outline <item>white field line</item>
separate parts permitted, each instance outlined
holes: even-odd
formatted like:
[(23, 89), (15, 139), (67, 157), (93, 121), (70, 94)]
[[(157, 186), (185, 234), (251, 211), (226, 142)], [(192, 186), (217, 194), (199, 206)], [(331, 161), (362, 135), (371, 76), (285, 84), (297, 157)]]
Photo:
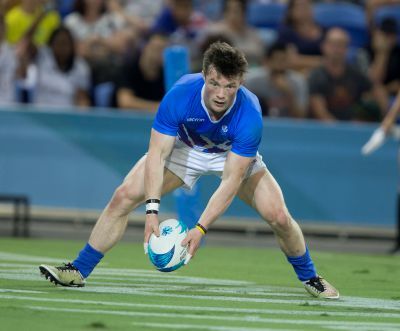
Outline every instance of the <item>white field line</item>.
[[(161, 274), (160, 276), (151, 278), (132, 276), (128, 278), (118, 277), (90, 277), (90, 279), (108, 280), (115, 281), (122, 281), (125, 283), (117, 283), (108, 281), (104, 282), (100, 282), (94, 281), (89, 284), (101, 285), (116, 285), (120, 287), (123, 286), (132, 286), (136, 285), (141, 286), (145, 284), (152, 284), (149, 286), (153, 287), (153, 284), (165, 284), (162, 288), (167, 289), (171, 286), (173, 286), (168, 284), (178, 284), (182, 285), (181, 288), (190, 285), (205, 286), (207, 287), (212, 286), (233, 287), (225, 281), (221, 282), (213, 281), (208, 282), (206, 278), (199, 280), (183, 277), (180, 279), (172, 279), (164, 278)], [(0, 279), (23, 280), (33, 281), (38, 280), (39, 271), (37, 266), (33, 268), (17, 269), (0, 269)], [(233, 286), (237, 288), (237, 294), (242, 288), (252, 284), (250, 283), (239, 286), (235, 284)], [(283, 296), (291, 296), (295, 294), (286, 294)], [(203, 289), (207, 291), (207, 288)]]
[(30, 263), (35, 262), (41, 263), (45, 262), (56, 263), (60, 263), (62, 260), (55, 258), (38, 256), (34, 256), (21, 254), (12, 253), (4, 252), (0, 252), (0, 260), (3, 261), (14, 261), (21, 262), (25, 261)]
[[(265, 292), (259, 291), (253, 291), (245, 289), (211, 288), (206, 287), (202, 288), (194, 287), (193, 286), (165, 285), (134, 283), (129, 284), (124, 284), (123, 287), (125, 288), (129, 288), (133, 286), (141, 291), (154, 292), (164, 292), (166, 293), (176, 291), (182, 292), (207, 293), (232, 294), (244, 296), (245, 295), (253, 296), (274, 297), (304, 297), (305, 292), (303, 290), (302, 294), (296, 293), (281, 293), (266, 291)], [(98, 282), (91, 282), (90, 285), (103, 286), (108, 286), (106, 287), (114, 286), (121, 287), (122, 283)], [(148, 286), (150, 287), (145, 287), (144, 285)]]
[[(184, 282), (198, 284), (202, 284), (239, 286), (254, 284), (247, 281), (241, 281), (222, 279), (217, 279), (185, 276), (162, 273), (154, 270), (132, 269), (99, 268), (96, 268), (91, 276), (92, 279), (98, 278), (101, 276), (110, 276), (133, 277), (143, 277), (148, 280), (151, 278), (167, 280), (175, 280), (178, 282)], [(49, 261), (50, 258), (43, 257), (34, 257), (30, 260), (27, 258), (30, 256), (0, 252), (0, 260), (15, 261), (27, 261), (32, 262), (36, 261), (42, 264)], [(36, 268), (40, 265), (24, 264), (20, 264), (2, 263), (0, 267), (13, 268), (15, 272), (26, 271), (26, 268)], [(57, 264), (60, 264), (59, 260), (57, 260)], [(14, 256), (16, 260), (12, 260)], [(15, 269), (17, 268), (24, 268), (22, 269)]]
[[(86, 292), (124, 294), (136, 294), (144, 296), (177, 298), (203, 300), (221, 301), (262, 303), (283, 304), (308, 304), (312, 306), (349, 307), (366, 308), (392, 310), (400, 310), (400, 301), (385, 299), (364, 298), (356, 297), (344, 297), (338, 301), (320, 300), (312, 298), (306, 299), (290, 299), (266, 298), (259, 298), (242, 296), (222, 296), (200, 295), (177, 294), (173, 293), (165, 293), (165, 289), (160, 288), (156, 290), (150, 285), (150, 290), (147, 290), (149, 286), (143, 287), (143, 284), (136, 284), (132, 283), (130, 287), (120, 285), (111, 287), (109, 282), (103, 286), (89, 286), (77, 289), (65, 288), (65, 290), (82, 291)], [(38, 274), (12, 274), (0, 272), (0, 279), (31, 281), (40, 281)], [(272, 293), (265, 293), (265, 297), (279, 296), (279, 293), (270, 292)], [(198, 292), (201, 293), (201, 288)]]
[[(338, 301), (325, 301), (312, 299), (308, 300), (283, 300), (263, 298), (230, 297), (214, 296), (204, 296), (164, 293), (160, 293), (152, 291), (150, 293), (142, 290), (126, 288), (120, 286), (115, 288), (96, 286), (98, 287), (88, 287), (82, 290), (91, 292), (114, 293), (129, 293), (140, 294), (144, 296), (155, 296), (188, 298), (240, 302), (256, 302), (273, 303), (302, 304), (307, 303), (311, 305), (332, 306), (337, 306), (341, 307), (346, 306), (353, 307), (397, 310), (400, 309), (400, 302), (392, 300), (351, 297), (346, 297)], [(169, 276), (170, 280), (175, 278), (174, 282), (181, 284), (187, 279), (192, 280), (199, 281), (203, 284), (211, 285), (209, 279), (205, 278), (167, 275), (158, 272), (139, 269), (112, 269), (98, 268), (97, 274), (108, 274), (123, 275), (129, 277), (139, 274), (143, 275), (148, 274), (157, 275), (159, 284), (161, 279)], [(35, 271), (37, 266), (31, 265), (33, 267), (31, 276), (26, 269), (13, 270), (17, 272), (10, 275), (10, 270), (0, 270), (0, 278), (4, 279), (39, 280)], [(0, 259), (27, 261), (31, 262), (36, 259), (40, 259), (40, 261), (52, 259), (45, 257), (34, 257), (27, 255), (0, 252)], [(246, 282), (213, 279), (217, 282), (223, 282), (235, 286), (241, 284), (253, 284)], [(296, 288), (283, 288), (282, 291), (287, 292), (304, 291)], [(133, 281), (140, 281), (149, 282), (148, 276), (145, 278), (133, 279)], [(224, 283), (211, 284), (224, 286)], [(277, 289), (280, 287), (269, 287), (269, 289)], [(143, 286), (143, 284), (136, 284), (138, 287)]]
[(352, 331), (356, 330), (357, 331), (398, 331), (399, 329), (399, 327), (391, 328), (393, 327), (387, 328), (386, 326), (386, 328), (362, 326), (358, 326), (358, 327), (354, 329), (353, 327), (347, 326), (349, 327), (343, 326), (338, 326), (332, 327), (330, 326), (326, 328), (336, 331), (340, 330), (345, 331)]
[(186, 294), (162, 293), (154, 291), (148, 292), (137, 289), (121, 287), (95, 287), (90, 286), (83, 288), (65, 288), (65, 290), (69, 290), (99, 293), (134, 294), (155, 297), (167, 297), (188, 299), (203, 300), (219, 301), (263, 303), (284, 304), (300, 304), (298, 305), (306, 304), (313, 306), (351, 307), (393, 310), (399, 311), (400, 307), (400, 301), (381, 299), (368, 298), (350, 297), (349, 298), (345, 297), (339, 300), (322, 300), (313, 298), (305, 299), (286, 299), (264, 298), (258, 298), (231, 296), (190, 295)]
[[(311, 298), (309, 299), (300, 299), (296, 300), (292, 299), (288, 300), (271, 298), (255, 298), (243, 296), (221, 296), (199, 295), (195, 295), (168, 293), (163, 293), (161, 291), (147, 291), (143, 288), (143, 284), (134, 284), (139, 288), (134, 288), (119, 286), (114, 287), (106, 286), (90, 286), (80, 289), (71, 289), (75, 291), (80, 291), (100, 293), (132, 294), (136, 294), (145, 296), (160, 297), (189, 298), (188, 299), (221, 301), (244, 302), (269, 303), (284, 304), (303, 304), (307, 303), (310, 305), (345, 307), (371, 308), (375, 309), (398, 310), (400, 309), (400, 301), (384, 299), (365, 298), (353, 297), (345, 297), (338, 301), (320, 300)], [(9, 272), (0, 271), (0, 279), (39, 281), (39, 277), (36, 272), (31, 274), (27, 273), (25, 269), (25, 274), (18, 273), (10, 275)], [(265, 296), (269, 296), (267, 292)]]
[(219, 331), (302, 331), (298, 328), (292, 329), (284, 329), (278, 328), (280, 329), (263, 328), (243, 327), (221, 326), (209, 326), (205, 325), (187, 324), (175, 324), (167, 323), (169, 324), (157, 323), (142, 323), (134, 322), (133, 325), (136, 326), (147, 327), (177, 330), (181, 329), (190, 330), (196, 330)]
[(246, 315), (241, 317), (233, 316), (200, 315), (193, 314), (171, 313), (128, 311), (115, 311), (91, 309), (79, 309), (61, 308), (37, 306), (25, 306), (25, 308), (42, 311), (67, 312), (82, 314), (114, 315), (121, 316), (137, 316), (163, 318), (188, 319), (203, 320), (211, 321), (210, 320), (228, 321), (231, 322), (235, 321), (239, 322), (258, 323), (269, 323), (282, 325), (283, 324), (309, 325), (330, 326), (353, 326), (354, 328), (361, 327), (375, 327), (382, 331), (385, 328), (397, 328), (392, 330), (398, 330), (399, 324), (395, 323), (364, 322), (352, 321), (345, 322), (343, 321), (330, 321), (322, 320), (324, 321), (304, 320), (288, 320), (265, 318), (252, 315)]
[(0, 293), (16, 293), (33, 294), (40, 294), (47, 293), (42, 291), (26, 290), (20, 290), (10, 289), (0, 288)]
[[(235, 281), (211, 279), (211, 281), (207, 278), (194, 277), (176, 276), (173, 277), (159, 273), (150, 277), (146, 276), (145, 277), (139, 272), (140, 276), (139, 276), (132, 272), (124, 277), (118, 277), (98, 276), (100, 275), (90, 277), (91, 280), (106, 280), (123, 281), (126, 283), (135, 283), (140, 282), (161, 284), (159, 283), (172, 284), (191, 284), (209, 286), (236, 286), (242, 288), (244, 285), (246, 290), (249, 285), (254, 285), (253, 283), (247, 282), (239, 282)], [(38, 275), (38, 265), (23, 265), (19, 264), (15, 265), (9, 263), (5, 264), (0, 264), (0, 278), (8, 278), (1, 275), (10, 275), (10, 279), (15, 275), (18, 277), (24, 277), (20, 275)], [(286, 292), (295, 292), (304, 293), (302, 289), (290, 287), (286, 288), (275, 286), (266, 286), (262, 288), (264, 292), (274, 292), (278, 291), (285, 292), (288, 297), (292, 295)], [(105, 285), (107, 284), (112, 285), (114, 284), (110, 282), (101, 282), (91, 281), (90, 284)], [(31, 278), (23, 279), (17, 278), (23, 280), (35, 280)], [(119, 286), (122, 284), (115, 283)], [(261, 288), (259, 285), (257, 288)]]
[(298, 315), (313, 316), (330, 315), (328, 317), (360, 317), (383, 318), (395, 318), (400, 319), (400, 313), (380, 313), (372, 312), (368, 313), (360, 312), (349, 312), (327, 311), (291, 310), (267, 309), (235, 308), (208, 306), (189, 306), (175, 305), (147, 304), (110, 301), (100, 301), (62, 298), (58, 299), (54, 298), (10, 295), (0, 295), (0, 299), (8, 299), (26, 301), (62, 303), (73, 304), (92, 305), (103, 306), (124, 307), (147, 308), (164, 310), (195, 311), (203, 311), (223, 313), (257, 314), (276, 315)]
[[(211, 283), (215, 282), (217, 284), (224, 285), (235, 285), (239, 286), (251, 283), (247, 281), (241, 281), (221, 279), (217, 279), (196, 277), (192, 277), (177, 275), (179, 271), (174, 273), (174, 275), (166, 274), (155, 270), (137, 269), (115, 268), (106, 268), (98, 267), (94, 270), (93, 275), (123, 275), (128, 277), (132, 276), (161, 277), (165, 279), (180, 279), (185, 278), (193, 282), (203, 282), (206, 280)], [(47, 263), (49, 262), (58, 264), (65, 259), (47, 257), (43, 256), (32, 256), (28, 255), (4, 252), (0, 252), (0, 261), (12, 261), (23, 262), (25, 261), (29, 263), (29, 266), (35, 266), (30, 263), (37, 262), (40, 264)], [(7, 266), (11, 266), (8, 263)], [(24, 267), (27, 265), (21, 265)]]
[[(200, 287), (189, 286), (184, 282), (172, 281), (172, 284), (183, 284), (181, 285), (171, 285), (171, 283), (167, 281), (165, 282), (152, 280), (149, 282), (141, 278), (134, 278), (125, 284), (110, 282), (90, 282), (90, 284), (102, 288), (108, 288), (111, 292), (114, 287), (118, 293), (122, 292), (137, 291), (137, 290), (156, 293), (161, 292), (179, 291), (180, 292), (188, 291), (196, 293), (215, 293), (226, 294), (249, 295), (256, 296), (279, 297), (300, 297), (305, 295), (303, 290), (303, 294), (289, 293), (280, 293), (267, 291), (265, 292), (254, 291), (250, 288), (241, 289), (236, 287), (232, 288), (220, 288)], [(38, 271), (31, 270), (30, 272), (24, 271), (24, 273), (20, 272), (15, 272), (0, 270), (0, 279), (16, 280), (23, 281), (42, 281)], [(121, 290), (122, 288), (126, 289), (125, 291)], [(150, 283), (154, 281), (154, 285)], [(159, 285), (160, 283), (165, 285)]]
[[(110, 282), (90, 282), (91, 285), (96, 285), (100, 287), (106, 287), (110, 289), (116, 288), (120, 289), (125, 287), (128, 291), (136, 288), (141, 291), (153, 292), (188, 291), (198, 293), (209, 293), (232, 294), (242, 295), (263, 296), (294, 297), (304, 296), (304, 290), (301, 294), (293, 293), (283, 293), (271, 292), (272, 289), (268, 289), (267, 291), (263, 291), (258, 288), (254, 290), (252, 287), (243, 289), (235, 287), (233, 289), (229, 288), (213, 288), (209, 286), (201, 287), (187, 286), (185, 282), (172, 281), (172, 284), (183, 284), (181, 285), (170, 285), (171, 281), (162, 281), (150, 280), (150, 282), (144, 278), (133, 278), (125, 284)], [(39, 281), (40, 279), (39, 273), (35, 270), (22, 270), (17, 272), (9, 270), (9, 271), (0, 270), (0, 279), (4, 279), (26, 281)], [(153, 282), (156, 284), (148, 284)], [(160, 283), (166, 285), (159, 285)]]
[[(167, 323), (169, 324), (157, 323), (147, 323), (133, 322), (132, 324), (136, 326), (150, 327), (154, 328), (167, 329), (180, 330), (178, 329), (196, 330), (219, 331), (303, 331), (296, 326), (294, 329), (280, 329), (260, 328), (246, 327), (218, 326), (213, 326), (190, 324), (175, 324)], [(356, 331), (398, 331), (398, 329), (389, 328), (363, 327), (355, 326), (340, 326), (342, 327), (335, 326), (332, 327), (330, 326), (324, 328), (335, 330)]]

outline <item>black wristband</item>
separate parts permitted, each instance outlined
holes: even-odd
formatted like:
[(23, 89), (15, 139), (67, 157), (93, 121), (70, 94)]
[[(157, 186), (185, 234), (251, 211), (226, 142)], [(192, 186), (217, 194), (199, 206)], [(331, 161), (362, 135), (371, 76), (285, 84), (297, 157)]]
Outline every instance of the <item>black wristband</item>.
[(144, 202), (147, 204), (148, 203), (159, 203), (160, 205), (160, 199), (148, 199)]
[(158, 214), (158, 211), (156, 210), (148, 210), (147, 209), (146, 214)]

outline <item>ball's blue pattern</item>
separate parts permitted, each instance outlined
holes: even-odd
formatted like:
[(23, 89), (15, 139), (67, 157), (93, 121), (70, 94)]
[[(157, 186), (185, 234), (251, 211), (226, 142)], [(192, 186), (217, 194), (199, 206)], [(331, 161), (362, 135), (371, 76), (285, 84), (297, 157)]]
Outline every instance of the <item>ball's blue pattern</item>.
[(171, 250), (163, 254), (159, 254), (155, 253), (150, 246), (148, 250), (149, 257), (152, 263), (159, 269), (164, 268), (171, 260), (174, 254), (175, 250), (175, 245), (174, 245)]

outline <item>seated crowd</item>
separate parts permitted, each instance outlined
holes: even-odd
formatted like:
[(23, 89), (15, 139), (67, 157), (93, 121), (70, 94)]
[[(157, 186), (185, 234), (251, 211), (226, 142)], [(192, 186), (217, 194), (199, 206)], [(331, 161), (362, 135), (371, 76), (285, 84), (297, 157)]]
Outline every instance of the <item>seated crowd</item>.
[[(188, 50), (191, 72), (200, 71), (202, 55), (209, 44), (217, 40), (225, 41), (241, 49), (247, 57), (250, 67), (243, 84), (258, 96), (264, 116), (275, 117), (310, 118), (325, 121), (380, 121), (387, 111), (394, 96), (400, 88), (400, 0), (330, 1), (290, 0), (224, 0), (220, 1), (200, 0), (11, 0), (0, 0), (0, 106), (21, 103), (48, 106), (52, 110), (74, 107), (79, 111), (92, 111), (97, 107), (108, 107), (126, 111), (140, 111), (155, 112), (166, 90), (165, 84), (163, 51), (169, 46), (182, 45)], [(315, 12), (327, 3), (360, 11), (365, 22), (365, 31), (356, 31), (341, 18), (336, 25), (326, 27)], [(261, 8), (268, 10), (269, 6), (280, 10), (271, 17), (262, 14)], [(380, 8), (393, 6), (388, 15), (377, 18)], [(256, 20), (251, 16), (249, 10), (260, 15)]]

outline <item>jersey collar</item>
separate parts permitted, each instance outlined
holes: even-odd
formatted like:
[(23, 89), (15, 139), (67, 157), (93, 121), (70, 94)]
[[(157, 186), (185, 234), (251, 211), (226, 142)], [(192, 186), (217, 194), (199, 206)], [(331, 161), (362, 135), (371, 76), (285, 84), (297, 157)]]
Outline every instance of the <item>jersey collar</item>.
[(217, 123), (221, 121), (226, 115), (228, 115), (236, 103), (237, 93), (236, 94), (232, 104), (224, 114), (219, 120), (212, 120), (209, 113), (204, 101), (204, 93), (205, 85), (204, 83), (201, 92), (201, 104), (203, 109), (206, 113), (209, 119), (212, 123)]

